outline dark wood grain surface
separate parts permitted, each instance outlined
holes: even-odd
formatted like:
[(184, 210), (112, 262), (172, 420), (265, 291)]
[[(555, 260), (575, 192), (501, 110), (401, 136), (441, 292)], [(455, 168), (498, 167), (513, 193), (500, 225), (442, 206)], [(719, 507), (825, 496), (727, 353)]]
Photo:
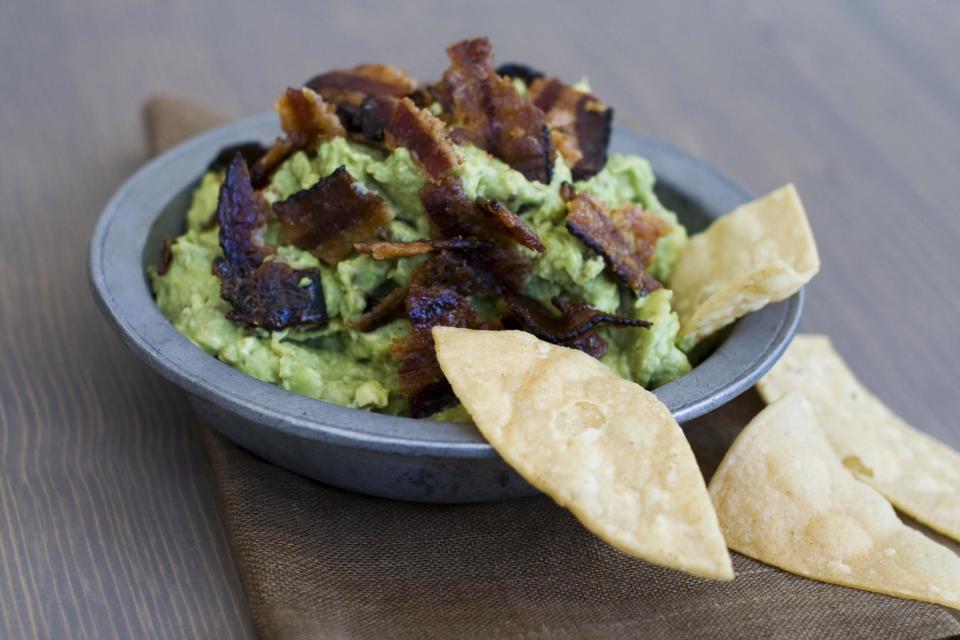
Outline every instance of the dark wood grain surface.
[(618, 121), (673, 142), (705, 158), (757, 193), (794, 180), (804, 198), (821, 248), (824, 269), (811, 287), (804, 329), (829, 333), (862, 379), (910, 422), (960, 447), (960, 338), (958, 334), (960, 275), (960, 2), (636, 3), (625, 9), (598, 2), (569, 4), (408, 2), (400, 3), (225, 3), (8, 0), (0, 4), (0, 429), (0, 638), (60, 637), (242, 638), (251, 635), (194, 418), (182, 394), (138, 363), (111, 333), (92, 302), (85, 275), (86, 241), (103, 202), (145, 156), (138, 106), (153, 91), (174, 90), (238, 114), (268, 110), (278, 91), (324, 68), (387, 60), (427, 79), (442, 71), (442, 47), (459, 36), (491, 35), (501, 60), (519, 59), (575, 79), (587, 74), (596, 92), (616, 107)]

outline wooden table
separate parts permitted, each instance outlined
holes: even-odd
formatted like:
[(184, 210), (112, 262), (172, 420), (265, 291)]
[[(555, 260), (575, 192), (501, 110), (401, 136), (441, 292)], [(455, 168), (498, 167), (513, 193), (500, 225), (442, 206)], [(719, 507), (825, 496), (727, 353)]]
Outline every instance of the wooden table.
[(464, 35), (490, 34), (502, 61), (516, 58), (575, 79), (588, 74), (596, 92), (616, 107), (618, 121), (673, 142), (705, 158), (758, 194), (793, 180), (805, 199), (822, 252), (823, 270), (810, 288), (804, 329), (829, 333), (863, 380), (910, 422), (960, 447), (960, 339), (958, 333), (960, 278), (960, 2), (674, 3), (619, 11), (596, 2), (570, 4), (415, 2), (402, 5), (359, 3), (330, 8), (323, 3), (157, 3), (8, 0), (0, 5), (0, 397), (0, 638), (73, 637), (239, 638), (252, 636), (193, 415), (183, 395), (129, 355), (95, 309), (86, 280), (86, 241), (105, 199), (144, 158), (138, 107), (155, 90), (175, 90), (240, 114), (268, 110), (278, 92), (320, 70), (367, 61), (388, 61), (430, 79), (444, 68), (443, 46)]

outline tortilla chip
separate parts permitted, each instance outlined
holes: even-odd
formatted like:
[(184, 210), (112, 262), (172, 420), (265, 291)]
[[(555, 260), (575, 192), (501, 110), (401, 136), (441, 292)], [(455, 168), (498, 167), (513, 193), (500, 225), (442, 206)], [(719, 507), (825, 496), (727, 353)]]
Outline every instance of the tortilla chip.
[(741, 317), (770, 303), (785, 299), (794, 294), (818, 272), (820, 263), (816, 246), (803, 206), (793, 185), (789, 184), (765, 196), (744, 205), (715, 221), (707, 230), (692, 237), (677, 261), (668, 286), (675, 291), (674, 306), (681, 320), (679, 342), (686, 351), (699, 341)]
[(758, 384), (761, 395), (769, 404), (793, 390), (801, 390), (808, 399), (831, 446), (848, 470), (882, 494), (899, 509), (938, 532), (960, 541), (960, 454), (902, 421), (876, 397), (862, 386), (832, 347), (826, 336), (801, 335), (796, 337), (781, 360)]
[(603, 364), (580, 351), (552, 345), (521, 331), (482, 331), (437, 327), (433, 331), (438, 360), (454, 391), (483, 434), (500, 455), (528, 481), (567, 508), (593, 533), (622, 551), (651, 562), (709, 578), (729, 580), (733, 577), (731, 562), (697, 463), (684, 435), (666, 407), (656, 397), (638, 385), (619, 378)]
[(794, 573), (830, 583), (960, 608), (960, 556), (900, 522), (889, 503), (879, 493), (855, 479), (844, 469), (818, 426), (814, 411), (800, 392), (790, 393), (758, 414), (735, 440), (708, 486), (729, 548)]

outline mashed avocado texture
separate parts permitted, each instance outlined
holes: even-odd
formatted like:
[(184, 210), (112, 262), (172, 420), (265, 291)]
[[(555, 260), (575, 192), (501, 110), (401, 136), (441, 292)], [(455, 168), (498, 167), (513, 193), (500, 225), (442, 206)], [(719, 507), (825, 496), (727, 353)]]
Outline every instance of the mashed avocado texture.
[[(181, 333), (212, 355), (250, 375), (304, 395), (350, 407), (371, 409), (391, 414), (405, 414), (406, 402), (399, 390), (398, 366), (391, 354), (391, 343), (410, 332), (409, 322), (402, 318), (366, 334), (346, 327), (363, 313), (369, 298), (385, 286), (406, 284), (423, 256), (377, 261), (359, 253), (331, 267), (318, 261), (311, 253), (280, 243), (279, 229), (269, 227), (266, 239), (280, 247), (269, 259), (284, 261), (296, 268), (318, 268), (330, 323), (322, 329), (293, 328), (270, 332), (226, 319), (231, 305), (220, 298), (220, 281), (211, 271), (212, 260), (221, 253), (217, 227), (210, 228), (223, 175), (207, 172), (196, 189), (186, 219), (186, 230), (172, 246), (172, 260), (163, 276), (153, 271), (150, 275), (159, 308)], [(609, 345), (603, 361), (621, 376), (654, 388), (690, 371), (689, 361), (675, 345), (679, 322), (670, 305), (672, 293), (664, 289), (627, 302), (602, 259), (565, 229), (565, 204), (558, 193), (561, 182), (571, 180), (570, 171), (558, 157), (550, 184), (535, 182), (474, 146), (463, 146), (456, 151), (461, 155), (460, 176), (465, 194), (496, 199), (521, 216), (543, 241), (547, 251), (534, 257), (533, 272), (523, 292), (546, 304), (555, 296), (571, 295), (603, 311), (626, 313), (653, 322), (651, 329), (601, 327), (600, 332)], [(406, 148), (387, 153), (340, 137), (320, 144), (314, 154), (295, 153), (277, 169), (263, 195), (273, 203), (311, 186), (343, 165), (362, 187), (383, 197), (397, 212), (387, 232), (389, 240), (406, 241), (427, 237), (428, 224), (418, 193), (424, 184), (419, 168)], [(636, 202), (669, 222), (673, 230), (658, 241), (651, 274), (664, 282), (687, 239), (683, 225), (655, 198), (653, 172), (645, 159), (613, 154), (602, 171), (574, 187), (591, 192), (611, 205)], [(463, 412), (454, 407), (435, 417), (464, 421)]]

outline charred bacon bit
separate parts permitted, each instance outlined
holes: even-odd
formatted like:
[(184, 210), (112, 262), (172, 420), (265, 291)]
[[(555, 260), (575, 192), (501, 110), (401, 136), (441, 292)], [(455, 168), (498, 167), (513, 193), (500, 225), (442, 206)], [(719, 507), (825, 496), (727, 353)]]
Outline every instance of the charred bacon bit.
[(223, 255), (214, 259), (212, 270), (221, 279), (220, 294), (234, 308), (226, 315), (230, 319), (271, 330), (278, 330), (291, 325), (323, 322), (327, 320), (320, 273), (312, 269), (295, 269), (286, 263), (264, 260), (273, 248), (262, 245), (261, 239), (269, 212), (268, 204), (253, 189), (246, 163), (238, 152), (231, 163), (220, 191), (216, 214), (216, 219), (220, 227), (219, 236)]
[(606, 342), (600, 335), (595, 332), (588, 332), (578, 337), (570, 342), (562, 345), (579, 350), (597, 359), (601, 359), (607, 351), (608, 346)]
[(242, 156), (248, 168), (253, 166), (269, 149), (256, 141), (251, 141), (228, 146), (220, 150), (207, 167), (207, 171), (224, 171), (228, 168), (234, 157), (238, 153)]
[(574, 180), (587, 179), (601, 170), (606, 162), (606, 156), (610, 138), (613, 110), (605, 105), (593, 95), (579, 91), (555, 78), (539, 78), (531, 84), (529, 94), (534, 103), (546, 114), (545, 121), (550, 129), (553, 143), (571, 169)]
[(220, 188), (215, 216), (219, 227), (219, 239), (225, 261), (234, 265), (259, 266), (269, 251), (260, 242), (270, 212), (269, 206), (253, 188), (247, 166), (240, 154), (236, 154), (228, 169), (223, 183)]
[(446, 133), (444, 124), (426, 109), (418, 109), (408, 97), (399, 102), (393, 111), (384, 131), (385, 142), (388, 149), (395, 149), (399, 147), (406, 147), (423, 168), (430, 181), (439, 182), (458, 164), (459, 160)]
[(382, 260), (420, 255), (446, 250), (474, 250), (493, 247), (493, 243), (470, 238), (455, 238), (447, 240), (422, 240), (406, 242), (379, 241), (373, 242), (355, 243), (354, 248), (360, 253), (366, 254), (376, 260)]
[(320, 96), (308, 88), (288, 88), (274, 104), (286, 137), (278, 137), (270, 148), (258, 158), (251, 168), (252, 183), (257, 188), (264, 187), (272, 174), (291, 154), (302, 149), (309, 149), (319, 141), (346, 135), (346, 132), (332, 107), (324, 102)]
[(417, 87), (417, 83), (404, 72), (392, 66), (379, 64), (364, 64), (349, 70), (335, 70), (316, 76), (307, 82), (305, 85), (320, 95), (327, 101), (337, 106), (346, 105), (358, 107), (366, 96), (390, 97), (400, 98), (413, 92)]
[(478, 197), (476, 202), (482, 211), (487, 214), (504, 229), (520, 244), (538, 253), (544, 253), (545, 247), (535, 232), (518, 216), (496, 200)]
[(509, 79), (497, 75), (492, 65), (493, 54), (491, 45), (487, 37), (459, 42), (446, 49), (452, 64), (443, 75), (443, 84), (450, 97), (453, 120), (470, 142), (486, 150), (520, 172), (529, 179), (549, 183), (552, 169), (553, 151), (543, 112), (529, 100), (519, 95)]
[(364, 191), (353, 179), (345, 167), (341, 166), (332, 173), (308, 189), (295, 193), (285, 200), (275, 204), (274, 209), (281, 224), (281, 236), (285, 244), (291, 244), (309, 251), (328, 264), (333, 265), (347, 257), (352, 252), (355, 243), (368, 240), (379, 234), (394, 217), (394, 212), (384, 200), (375, 194)]
[(411, 416), (415, 418), (427, 417), (457, 401), (437, 361), (431, 330), (433, 326), (444, 326), (466, 328), (497, 328), (481, 321), (476, 311), (467, 299), (452, 289), (436, 285), (428, 287), (411, 284), (406, 300), (406, 310), (412, 326), (410, 335), (393, 343), (391, 352), (399, 362), (400, 391), (408, 398)]
[(533, 81), (544, 76), (542, 72), (534, 68), (522, 63), (504, 63), (497, 67), (496, 71), (498, 75), (520, 80), (529, 86)]
[(256, 268), (219, 261), (214, 263), (215, 273), (221, 278), (221, 297), (234, 307), (226, 316), (230, 319), (273, 331), (300, 324), (326, 322), (327, 318), (320, 275), (315, 269), (295, 269), (286, 263), (275, 261), (266, 261)]
[(156, 268), (156, 274), (162, 276), (166, 274), (173, 257), (172, 252), (172, 247), (176, 242), (176, 238), (170, 237), (163, 238), (163, 241), (160, 256)]
[[(635, 291), (646, 293), (661, 288), (660, 284), (645, 271), (649, 265), (644, 261), (652, 257), (652, 250), (645, 247), (646, 243), (642, 237), (632, 237), (632, 227), (621, 232), (614, 221), (606, 211), (603, 203), (587, 193), (580, 193), (567, 202), (566, 228), (591, 249), (602, 256), (618, 279)], [(624, 234), (631, 236), (629, 241)]]
[(464, 256), (466, 261), (492, 291), (498, 292), (519, 290), (529, 274), (531, 267), (530, 259), (517, 250), (513, 234), (496, 221), (463, 193), (460, 183), (453, 178), (438, 184), (427, 183), (420, 192), (422, 202), (436, 237), (445, 239), (465, 237), (491, 241), (496, 245), (488, 251), (473, 252)]
[(308, 88), (288, 88), (276, 102), (275, 109), (279, 116), (281, 126), (288, 140), (298, 149), (309, 148), (320, 140), (326, 140), (345, 135), (345, 131), (332, 105), (325, 103), (322, 97)]
[(525, 330), (544, 340), (557, 344), (567, 344), (581, 337), (602, 323), (620, 326), (643, 327), (648, 328), (653, 325), (648, 321), (630, 318), (597, 310), (580, 301), (566, 299), (553, 299), (553, 304), (559, 311), (559, 315), (554, 313), (535, 299), (519, 294), (509, 294), (504, 298), (512, 315)]
[(659, 238), (670, 233), (671, 228), (668, 223), (652, 212), (644, 211), (641, 207), (633, 205), (624, 205), (610, 210), (610, 218), (634, 253), (639, 257), (645, 269), (649, 269), (652, 264)]

